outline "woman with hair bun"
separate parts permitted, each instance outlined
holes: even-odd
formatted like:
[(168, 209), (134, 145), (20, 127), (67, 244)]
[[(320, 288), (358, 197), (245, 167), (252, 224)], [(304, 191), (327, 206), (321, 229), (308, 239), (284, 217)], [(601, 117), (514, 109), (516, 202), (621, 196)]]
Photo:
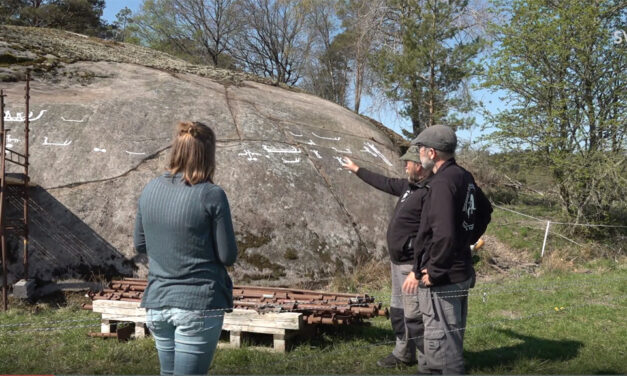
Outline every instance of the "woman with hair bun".
[(134, 243), (137, 253), (147, 253), (149, 265), (148, 282), (141, 304), (147, 311), (146, 323), (154, 338), (159, 358), (162, 375), (207, 374), (221, 332), (224, 312), (232, 307), (232, 282), (225, 268), (236, 261), (237, 249), (228, 201), (225, 192), (214, 183), (216, 140), (214, 132), (207, 126), (198, 122), (182, 122), (177, 125), (166, 173), (150, 181), (143, 190), (139, 199), (134, 236)]

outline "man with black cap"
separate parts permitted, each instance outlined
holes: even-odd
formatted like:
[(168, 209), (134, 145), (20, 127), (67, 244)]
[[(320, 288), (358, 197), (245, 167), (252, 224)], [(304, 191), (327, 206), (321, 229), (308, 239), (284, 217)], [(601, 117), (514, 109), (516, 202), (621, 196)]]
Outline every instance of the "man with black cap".
[(423, 202), (427, 190), (426, 185), (431, 174), (430, 170), (421, 167), (419, 151), (418, 146), (410, 146), (406, 153), (400, 158), (406, 162), (407, 179), (391, 178), (381, 175), (360, 167), (351, 160), (345, 157), (343, 166), (354, 173), (366, 183), (384, 192), (400, 197), (395, 208), (387, 229), (387, 239), (391, 265), (392, 290), (390, 314), (391, 323), (396, 336), (396, 343), (393, 352), (377, 362), (378, 366), (389, 368), (416, 364), (418, 350), (418, 360), (423, 357), (422, 341), (423, 331), (422, 317), (419, 311), (417, 294), (406, 296), (402, 294), (401, 288), (404, 281), (411, 271), (414, 261), (414, 244), (420, 221)]
[(468, 290), (474, 286), (475, 275), (471, 257), (470, 245), (475, 243), (487, 228), (492, 210), (491, 205), (468, 171), (457, 165), (454, 158), (457, 141), (455, 133), (450, 127), (441, 124), (425, 128), (411, 144), (418, 146), (422, 167), (433, 171), (434, 175), (430, 180), (428, 194), (424, 203), (420, 225), (415, 244), (415, 262), (412, 271), (401, 288), (405, 294), (415, 294), (418, 290), (418, 300), (424, 323), (424, 363), (419, 364), (419, 372), (439, 374), (464, 374), (463, 349), (463, 340), (468, 308)]

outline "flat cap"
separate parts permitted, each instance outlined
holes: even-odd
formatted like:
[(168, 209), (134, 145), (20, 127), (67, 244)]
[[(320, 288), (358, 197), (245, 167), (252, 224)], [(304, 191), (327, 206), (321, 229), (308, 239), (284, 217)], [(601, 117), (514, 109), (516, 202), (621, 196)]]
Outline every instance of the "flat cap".
[(419, 147), (415, 145), (410, 145), (410, 147), (409, 147), (404, 155), (399, 158), (402, 160), (409, 161), (413, 161), (417, 163), (420, 163)]
[(423, 146), (446, 152), (455, 152), (457, 141), (456, 135), (453, 129), (444, 125), (433, 125), (423, 130), (411, 143), (412, 145)]

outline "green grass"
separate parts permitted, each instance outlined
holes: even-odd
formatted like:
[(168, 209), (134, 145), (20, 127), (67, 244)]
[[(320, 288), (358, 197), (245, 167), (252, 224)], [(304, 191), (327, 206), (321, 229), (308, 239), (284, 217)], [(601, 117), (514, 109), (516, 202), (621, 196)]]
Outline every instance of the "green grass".
[[(547, 220), (552, 220), (546, 246), (546, 255), (558, 252), (558, 256), (566, 261), (581, 265), (588, 263), (595, 263), (601, 260), (617, 260), (625, 257), (624, 240), (627, 235), (627, 230), (612, 228), (588, 228), (552, 223), (556, 222), (570, 222), (557, 206), (546, 206), (531, 204), (520, 203), (509, 205), (499, 204), (494, 209), (491, 222), (485, 234), (494, 237), (511, 251), (528, 254), (535, 262), (540, 262), (541, 252), (546, 228)], [(530, 218), (514, 212), (522, 213), (541, 220)]]
[[(506, 281), (478, 283), (469, 299), (469, 313), (465, 344), (466, 365), (468, 373), (507, 374), (627, 374), (627, 268), (619, 265), (593, 273), (551, 273), (536, 277), (530, 276)], [(127, 374), (157, 374), (159, 370), (153, 340), (149, 338), (124, 342), (87, 337), (87, 332), (99, 330), (98, 315), (78, 308), (81, 299), (73, 298), (59, 307), (52, 303), (34, 305), (16, 304), (6, 313), (0, 313), (0, 373)], [(385, 370), (375, 367), (376, 360), (388, 354), (394, 346), (389, 320), (378, 318), (369, 326), (342, 328), (324, 327), (314, 338), (297, 340), (292, 350), (285, 354), (276, 354), (248, 347), (235, 350), (218, 349), (211, 372), (216, 374), (383, 374), (415, 373), (415, 369)], [(390, 290), (385, 289), (371, 293), (384, 301), (389, 301)], [(59, 320), (88, 320), (84, 322), (45, 323)], [(46, 331), (31, 331), (48, 327), (62, 330)], [(32, 325), (15, 327), (6, 325), (19, 323)], [(80, 325), (95, 325), (86, 328)]]

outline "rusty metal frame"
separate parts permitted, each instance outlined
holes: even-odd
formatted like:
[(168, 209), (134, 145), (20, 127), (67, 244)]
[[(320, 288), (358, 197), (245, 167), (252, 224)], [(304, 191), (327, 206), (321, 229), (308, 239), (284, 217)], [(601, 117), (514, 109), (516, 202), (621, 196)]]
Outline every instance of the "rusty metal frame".
[[(8, 271), (7, 262), (7, 254), (5, 238), (4, 223), (4, 208), (6, 188), (5, 169), (5, 161), (6, 153), (1, 152), (0, 159), (0, 167), (2, 174), (0, 184), (0, 238), (2, 257), (2, 292), (3, 308), (5, 312), (8, 308), (8, 286), (7, 275)], [(4, 151), (6, 138), (5, 135), (4, 110), (5, 106), (4, 99), (5, 97), (4, 90), (0, 90), (0, 150)]]
[[(2, 289), (3, 309), (6, 311), (8, 307), (8, 282), (7, 278), (8, 270), (8, 262), (6, 242), (6, 236), (8, 231), (14, 231), (23, 237), (23, 279), (28, 280), (29, 276), (29, 255), (28, 248), (29, 228), (28, 185), (30, 180), (29, 175), (29, 130), (30, 118), (29, 114), (30, 106), (30, 72), (27, 72), (25, 91), (25, 118), (24, 123), (25, 141), (24, 154), (17, 152), (6, 147), (6, 135), (9, 130), (5, 128), (4, 116), (5, 98), (4, 90), (0, 90), (0, 194), (0, 246), (2, 250), (2, 268), (3, 276)], [(18, 195), (22, 200), (23, 207), (22, 210), (23, 215), (17, 222), (13, 221), (10, 224), (5, 216), (6, 204), (8, 197), (6, 165), (7, 161), (23, 167), (23, 181), (19, 184), (14, 185), (18, 188)]]

